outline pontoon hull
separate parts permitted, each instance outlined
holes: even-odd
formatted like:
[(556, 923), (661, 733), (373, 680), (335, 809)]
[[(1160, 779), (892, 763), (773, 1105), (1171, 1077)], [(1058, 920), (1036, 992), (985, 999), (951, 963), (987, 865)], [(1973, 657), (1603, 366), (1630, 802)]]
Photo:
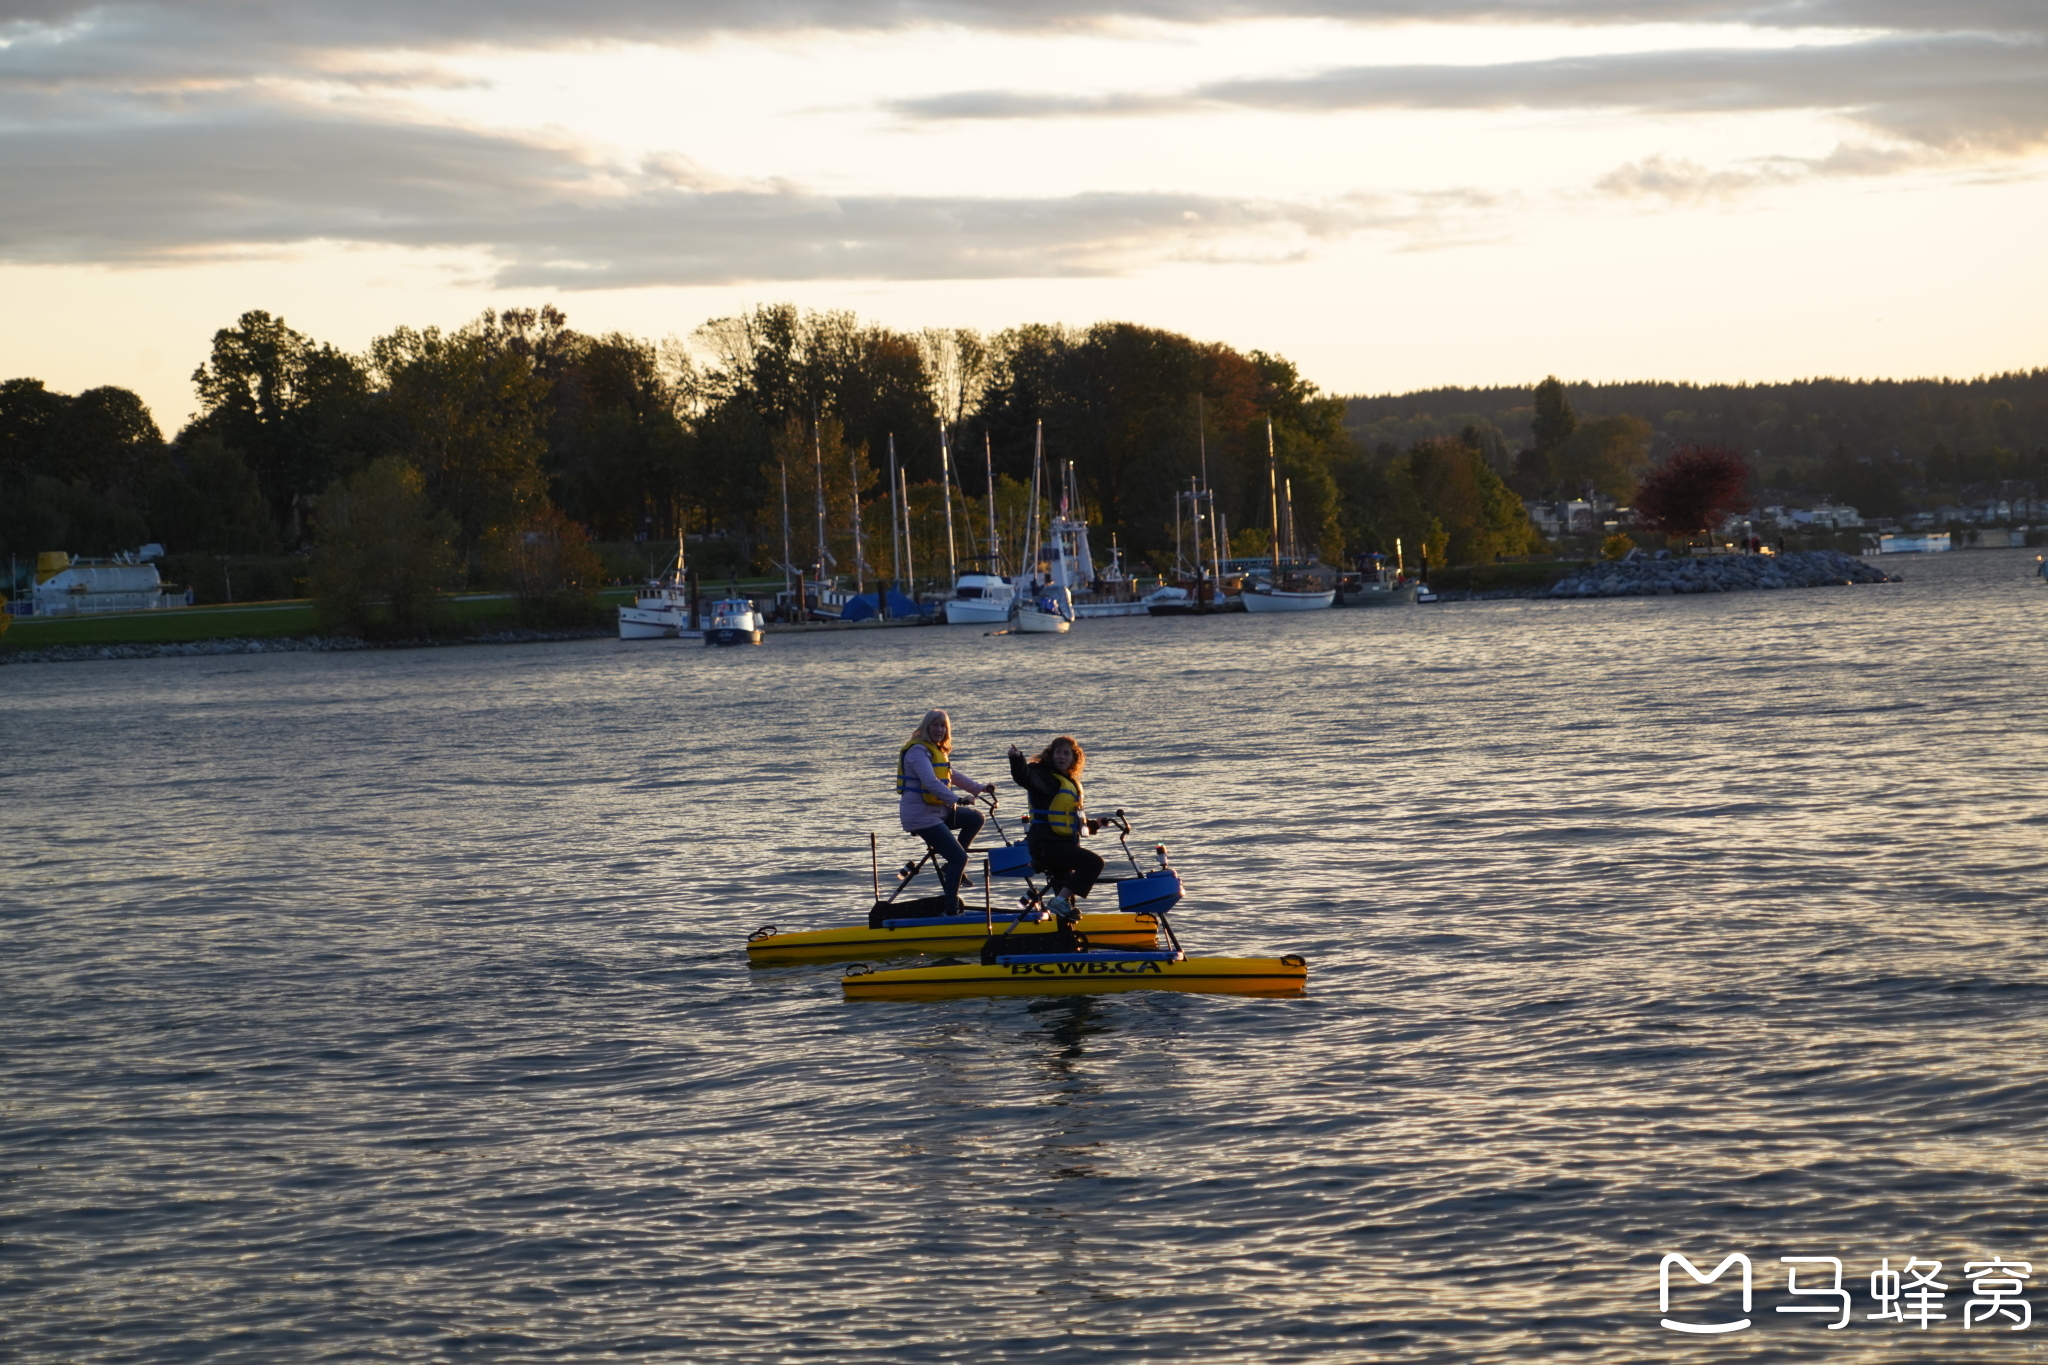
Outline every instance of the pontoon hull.
[(1190, 958), (1177, 962), (1044, 962), (999, 966), (968, 964), (863, 972), (846, 976), (841, 983), (848, 1000), (925, 1000), (994, 995), (1071, 995), (1143, 990), (1162, 990), (1239, 995), (1294, 996), (1305, 991), (1307, 970), (1303, 958), (1291, 956), (1282, 958)]
[[(988, 931), (985, 922), (962, 925), (920, 926), (890, 930), (851, 925), (832, 929), (767, 935), (748, 942), (749, 962), (758, 965), (850, 960), (910, 953), (978, 953)], [(1146, 913), (1083, 914), (1076, 928), (1095, 946), (1151, 950), (1157, 943), (1156, 918)]]

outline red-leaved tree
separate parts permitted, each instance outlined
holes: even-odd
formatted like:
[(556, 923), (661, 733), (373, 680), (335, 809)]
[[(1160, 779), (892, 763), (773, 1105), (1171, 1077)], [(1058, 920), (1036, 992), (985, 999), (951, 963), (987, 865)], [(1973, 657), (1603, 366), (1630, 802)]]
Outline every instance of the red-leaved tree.
[(1686, 444), (1642, 476), (1635, 494), (1634, 507), (1639, 520), (1670, 536), (1685, 537), (1710, 529), (1723, 514), (1741, 509), (1747, 502), (1748, 463), (1741, 452), (1719, 445)]

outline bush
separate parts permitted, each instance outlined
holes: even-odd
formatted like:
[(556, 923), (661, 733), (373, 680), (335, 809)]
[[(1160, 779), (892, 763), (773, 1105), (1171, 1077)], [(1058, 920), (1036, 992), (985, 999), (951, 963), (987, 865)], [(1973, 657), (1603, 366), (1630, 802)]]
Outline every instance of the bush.
[(494, 576), (513, 593), (519, 623), (531, 627), (591, 624), (595, 613), (594, 595), (605, 573), (583, 527), (552, 507), (546, 507), (517, 525), (491, 534), (487, 559)]
[(1618, 533), (1606, 538), (1603, 542), (1601, 548), (1602, 557), (1609, 560), (1622, 560), (1635, 548), (1635, 542), (1626, 534)]
[(315, 604), (326, 628), (362, 636), (387, 631), (403, 637), (430, 632), (442, 591), (456, 583), (459, 569), (453, 548), (456, 526), (451, 516), (431, 511), (419, 471), (399, 456), (385, 456), (355, 474), (332, 484), (316, 508), (316, 535), (311, 574)]

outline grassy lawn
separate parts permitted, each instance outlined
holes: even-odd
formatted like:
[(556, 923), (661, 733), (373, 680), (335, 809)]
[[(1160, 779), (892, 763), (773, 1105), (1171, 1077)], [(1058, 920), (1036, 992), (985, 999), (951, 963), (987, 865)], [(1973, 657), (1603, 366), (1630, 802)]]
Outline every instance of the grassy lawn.
[[(180, 643), (217, 639), (311, 636), (323, 633), (310, 599), (77, 617), (21, 618), (0, 636), (0, 649), (34, 649), (70, 645), (91, 645)], [(512, 600), (497, 596), (458, 596), (444, 604), (454, 634), (464, 635), (514, 627)], [(597, 593), (597, 602), (606, 609), (632, 598), (632, 589), (612, 589)]]

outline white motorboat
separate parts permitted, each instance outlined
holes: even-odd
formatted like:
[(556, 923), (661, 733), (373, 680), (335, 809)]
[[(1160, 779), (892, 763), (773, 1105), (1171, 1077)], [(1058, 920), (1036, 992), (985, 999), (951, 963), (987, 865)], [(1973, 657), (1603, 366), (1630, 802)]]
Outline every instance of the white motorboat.
[(969, 570), (959, 575), (953, 594), (944, 604), (945, 620), (950, 624), (1001, 625), (1009, 620), (1015, 596), (1013, 585), (998, 574)]
[(712, 605), (709, 623), (702, 633), (707, 646), (721, 646), (762, 643), (763, 619), (749, 598), (741, 597), (716, 601)]
[(617, 607), (620, 639), (703, 638), (703, 631), (692, 626), (691, 600), (694, 596), (694, 586), (685, 565), (683, 536), (679, 535), (677, 552), (673, 561), (661, 575), (649, 580), (638, 589), (634, 604)]

